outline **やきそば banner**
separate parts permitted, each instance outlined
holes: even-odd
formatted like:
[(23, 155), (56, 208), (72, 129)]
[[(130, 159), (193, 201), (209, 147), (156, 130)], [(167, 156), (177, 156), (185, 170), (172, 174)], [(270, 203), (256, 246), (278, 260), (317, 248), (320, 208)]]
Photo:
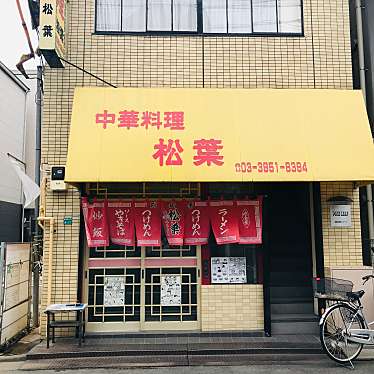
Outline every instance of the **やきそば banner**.
[(89, 247), (99, 247), (108, 246), (110, 242), (117, 245), (128, 246), (161, 246), (162, 224), (168, 244), (172, 246), (193, 245), (208, 245), (211, 227), (217, 244), (237, 243), (242, 244), (262, 244), (262, 196), (253, 200), (217, 201), (205, 202), (199, 201), (154, 200), (136, 201), (106, 200), (95, 200), (91, 204), (85, 196), (82, 200), (82, 207), (85, 223), (87, 242)]
[(374, 148), (362, 94), (352, 90), (292, 90), (198, 89), (78, 88), (75, 92), (70, 133), (65, 181), (70, 182), (206, 182), (233, 181), (361, 181), (374, 180)]

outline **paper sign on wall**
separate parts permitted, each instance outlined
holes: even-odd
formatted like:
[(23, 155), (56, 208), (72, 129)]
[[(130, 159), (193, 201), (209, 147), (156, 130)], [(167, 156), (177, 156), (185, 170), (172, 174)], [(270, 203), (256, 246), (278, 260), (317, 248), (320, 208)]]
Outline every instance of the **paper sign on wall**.
[(239, 284), (247, 282), (246, 265), (246, 257), (211, 257), (211, 279), (212, 283), (228, 283)]
[(330, 205), (330, 226), (338, 228), (339, 227), (352, 227), (351, 212), (351, 205), (340, 205), (336, 204), (338, 205)]
[(121, 276), (108, 276), (104, 278), (104, 306), (123, 306), (125, 303), (125, 277)]
[(176, 306), (181, 305), (181, 275), (162, 275), (161, 278), (161, 306)]

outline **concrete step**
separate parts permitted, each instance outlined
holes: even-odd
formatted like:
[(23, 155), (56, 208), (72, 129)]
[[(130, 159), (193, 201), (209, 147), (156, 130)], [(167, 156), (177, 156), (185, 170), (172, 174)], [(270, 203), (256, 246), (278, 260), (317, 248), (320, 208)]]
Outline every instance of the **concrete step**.
[(293, 342), (283, 341), (266, 341), (262, 340), (255, 342), (244, 342), (238, 343), (234, 342), (222, 343), (199, 343), (177, 344), (113, 344), (110, 338), (111, 343), (97, 345), (93, 345), (86, 343), (79, 348), (74, 340), (69, 344), (59, 344), (58, 340), (48, 350), (44, 344), (36, 347), (27, 354), (27, 360), (50, 360), (70, 358), (109, 357), (126, 357), (135, 359), (138, 357), (162, 357), (169, 358), (169, 357), (214, 356), (218, 357), (224, 355), (231, 355), (235, 356), (246, 355), (271, 355), (292, 354), (296, 355), (301, 354), (319, 354), (321, 351), (320, 345), (317, 340), (309, 343), (296, 341), (294, 336)]
[(312, 314), (314, 310), (314, 306), (312, 302), (295, 302), (291, 303), (272, 303), (271, 305), (271, 309), (272, 315), (275, 314)]
[(319, 329), (318, 322), (272, 322), (271, 326), (272, 334), (277, 335), (277, 334), (288, 335), (309, 335), (319, 334)]
[(311, 287), (286, 286), (271, 286), (270, 289), (270, 293), (271, 299), (276, 298), (305, 298), (310, 297), (311, 300), (313, 300), (313, 291)]
[(298, 280), (303, 281), (308, 281), (312, 282), (312, 277), (304, 271), (288, 271), (281, 269), (278, 270), (280, 271), (272, 271), (270, 274), (270, 281), (277, 282), (288, 280), (290, 282)]
[(311, 313), (312, 314), (272, 314), (271, 319), (272, 319), (271, 326), (272, 330), (272, 334), (292, 334), (290, 335), (299, 334), (301, 335), (306, 334), (311, 334), (318, 335), (319, 331), (319, 327), (318, 323), (319, 319), (318, 317)]
[(281, 269), (285, 271), (289, 270), (292, 271), (306, 271), (311, 268), (310, 261), (308, 258), (304, 257), (297, 257), (284, 256), (280, 257), (274, 257), (270, 258), (270, 267), (272, 271), (277, 271)]
[[(263, 365), (285, 365), (289, 366), (290, 364), (305, 365), (318, 364), (322, 362), (325, 366), (331, 363), (326, 355), (320, 349), (314, 352), (295, 354), (290, 353), (272, 354), (213, 355), (173, 356), (157, 356), (127, 357), (123, 356), (117, 357), (100, 357), (78, 358), (43, 360), (27, 360), (22, 366), (22, 371), (36, 371), (47, 370), (62, 371), (69, 370), (98, 369), (102, 368), (115, 369), (116, 372), (121, 369), (131, 369), (142, 368), (146, 369), (159, 368), (171, 368), (167, 372), (188, 372), (182, 368), (178, 369), (176, 367), (191, 366), (246, 366), (245, 372), (254, 372), (247, 367), (255, 365), (261, 365), (261, 372)], [(232, 368), (226, 372), (235, 372)], [(194, 371), (198, 372), (203, 372), (200, 370)], [(207, 368), (206, 372), (210, 372)], [(165, 370), (159, 372), (166, 372)]]
[(311, 287), (312, 283), (312, 276), (304, 271), (275, 271), (270, 273), (270, 284), (276, 286), (291, 286), (295, 285), (300, 286), (306, 286)]
[(295, 313), (297, 314), (289, 313), (287, 314), (272, 314), (271, 318), (272, 322), (283, 322), (287, 323), (298, 322), (318, 322), (319, 320), (318, 316), (316, 316), (312, 313), (308, 314), (303, 314)]

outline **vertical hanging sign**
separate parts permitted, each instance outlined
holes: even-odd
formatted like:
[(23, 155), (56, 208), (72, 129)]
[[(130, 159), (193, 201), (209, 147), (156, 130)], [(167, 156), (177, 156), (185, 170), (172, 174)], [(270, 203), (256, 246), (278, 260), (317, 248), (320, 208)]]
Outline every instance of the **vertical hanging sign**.
[(65, 12), (66, 8), (65, 0), (40, 0), (40, 9), (39, 48), (51, 68), (62, 68), (64, 67), (61, 61), (60, 57), (64, 58), (65, 52)]
[(166, 201), (162, 203), (162, 211), (161, 215), (164, 228), (165, 232), (169, 245), (183, 245), (184, 232), (185, 228), (185, 212), (186, 202), (182, 201)]
[(88, 247), (96, 247), (109, 246), (109, 235), (107, 223), (106, 201), (98, 201), (94, 200), (92, 204), (89, 203), (87, 198), (83, 196), (82, 201), (82, 207), (85, 224)]
[(135, 236), (134, 221), (132, 203), (123, 201), (108, 201), (107, 207), (110, 237), (112, 243), (118, 245), (135, 246)]
[(136, 236), (137, 238), (137, 246), (161, 246), (161, 226), (160, 207), (158, 201), (154, 200), (150, 201), (136, 202), (134, 204)]
[(239, 244), (262, 244), (262, 196), (254, 200), (250, 200), (236, 201), (237, 208), (237, 212), (239, 228)]
[(217, 244), (221, 245), (222, 244), (238, 243), (239, 239), (238, 218), (237, 220), (236, 208), (233, 201), (211, 201), (209, 204), (210, 219), (214, 235), (216, 239)]
[(208, 244), (210, 231), (210, 227), (208, 207), (208, 202), (196, 201), (194, 202), (188, 202), (186, 206), (185, 215), (185, 230), (184, 243), (187, 245), (203, 245)]

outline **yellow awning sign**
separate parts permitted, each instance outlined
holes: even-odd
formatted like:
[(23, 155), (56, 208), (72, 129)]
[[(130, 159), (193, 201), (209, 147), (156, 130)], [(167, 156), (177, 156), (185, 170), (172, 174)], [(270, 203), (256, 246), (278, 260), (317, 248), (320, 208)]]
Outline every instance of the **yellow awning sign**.
[(67, 160), (66, 182), (162, 182), (267, 181), (355, 181), (362, 182), (374, 180), (374, 146), (361, 92), (352, 90), (220, 89), (203, 89), (77, 88), (75, 92)]

